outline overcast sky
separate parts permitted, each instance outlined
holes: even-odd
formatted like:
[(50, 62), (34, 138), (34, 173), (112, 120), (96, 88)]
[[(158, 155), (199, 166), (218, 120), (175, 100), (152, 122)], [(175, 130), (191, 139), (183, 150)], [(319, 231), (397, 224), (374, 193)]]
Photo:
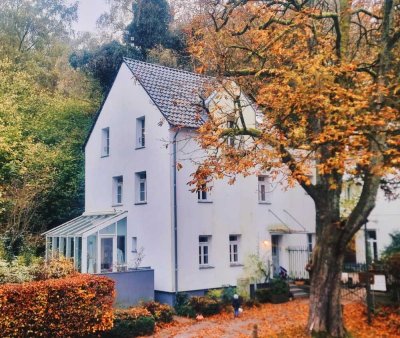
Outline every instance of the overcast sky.
[[(74, 23), (73, 27), (77, 31), (85, 31), (96, 32), (96, 21), (99, 16), (106, 11), (108, 11), (109, 6), (105, 0), (78, 0), (78, 22)], [(67, 2), (71, 3), (75, 3), (77, 0), (68, 0)]]

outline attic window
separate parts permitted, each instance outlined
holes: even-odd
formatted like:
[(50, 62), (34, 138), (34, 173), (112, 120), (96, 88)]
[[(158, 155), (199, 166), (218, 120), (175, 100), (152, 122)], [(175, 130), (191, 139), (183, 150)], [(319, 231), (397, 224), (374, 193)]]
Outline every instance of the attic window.
[(145, 147), (145, 118), (144, 116), (139, 118), (136, 121), (136, 148), (141, 148)]
[(104, 157), (109, 156), (110, 148), (110, 131), (109, 127), (102, 129), (102, 137), (101, 156)]

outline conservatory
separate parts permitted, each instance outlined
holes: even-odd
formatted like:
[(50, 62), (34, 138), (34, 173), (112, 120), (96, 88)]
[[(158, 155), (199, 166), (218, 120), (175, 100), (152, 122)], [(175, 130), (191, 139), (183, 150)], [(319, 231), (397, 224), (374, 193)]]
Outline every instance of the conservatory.
[(46, 258), (50, 258), (57, 254), (59, 254), (72, 259), (77, 270), (83, 273), (103, 273), (121, 271), (125, 271), (127, 268), (126, 260), (127, 248), (127, 211), (114, 211), (116, 212), (95, 213), (86, 213), (74, 219), (44, 233), (46, 237)]

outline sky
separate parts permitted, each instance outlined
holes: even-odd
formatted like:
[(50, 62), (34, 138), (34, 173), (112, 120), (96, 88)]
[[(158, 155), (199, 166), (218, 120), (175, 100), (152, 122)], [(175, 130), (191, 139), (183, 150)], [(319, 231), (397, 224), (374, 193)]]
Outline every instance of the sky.
[[(96, 21), (99, 16), (104, 12), (108, 11), (109, 6), (105, 0), (78, 0), (78, 22), (75, 22), (73, 25), (74, 30), (79, 31), (83, 31), (96, 32)], [(72, 4), (76, 2), (76, 0), (68, 0), (67, 2)]]

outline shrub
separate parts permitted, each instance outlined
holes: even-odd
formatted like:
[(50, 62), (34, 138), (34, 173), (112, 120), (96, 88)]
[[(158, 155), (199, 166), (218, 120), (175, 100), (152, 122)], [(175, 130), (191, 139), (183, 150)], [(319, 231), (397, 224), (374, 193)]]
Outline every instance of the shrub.
[(24, 337), (31, 336), (55, 337), (78, 336), (108, 329), (112, 327), (114, 291), (114, 282), (108, 278), (89, 275), (80, 275), (62, 279), (33, 282), (21, 284), (7, 284), (0, 286), (0, 332), (7, 337)]
[(149, 335), (153, 333), (155, 328), (155, 321), (152, 315), (146, 308), (138, 307), (133, 307), (133, 308), (121, 310), (116, 310), (114, 313), (114, 327), (103, 336), (108, 337), (133, 337), (138, 336)]
[(4, 260), (0, 260), (0, 284), (11, 283), (20, 283), (32, 281), (34, 278), (34, 273), (37, 268), (37, 263), (34, 263), (28, 266), (23, 263), (21, 259), (16, 259), (11, 262), (8, 262)]
[(147, 302), (142, 303), (142, 306), (150, 312), (154, 318), (156, 322), (169, 323), (173, 321), (173, 317), (174, 313), (173, 309), (168, 305), (166, 304), (161, 304), (157, 302), (151, 301)]
[(195, 318), (196, 314), (196, 313), (192, 306), (188, 304), (189, 300), (189, 295), (186, 293), (178, 293), (175, 300), (175, 306), (174, 306), (176, 314), (180, 316), (190, 317), (191, 318)]
[(188, 305), (192, 307), (196, 313), (197, 314), (201, 314), (204, 316), (208, 316), (220, 313), (222, 309), (221, 303), (217, 300), (207, 297), (203, 296), (201, 297), (191, 297), (188, 302)]
[(34, 280), (43, 280), (50, 279), (63, 278), (77, 274), (75, 267), (72, 260), (61, 255), (58, 255), (46, 261), (42, 261), (35, 270), (34, 275)]
[(290, 289), (289, 284), (284, 280), (280, 278), (276, 278), (272, 280), (271, 285), (271, 294), (274, 295), (289, 295)]
[(255, 290), (255, 296), (257, 301), (261, 303), (265, 303), (270, 302), (271, 298), (271, 290), (269, 289), (259, 289)]
[(206, 296), (212, 299), (219, 300), (223, 299), (222, 298), (223, 293), (224, 289), (212, 289), (207, 291)]

